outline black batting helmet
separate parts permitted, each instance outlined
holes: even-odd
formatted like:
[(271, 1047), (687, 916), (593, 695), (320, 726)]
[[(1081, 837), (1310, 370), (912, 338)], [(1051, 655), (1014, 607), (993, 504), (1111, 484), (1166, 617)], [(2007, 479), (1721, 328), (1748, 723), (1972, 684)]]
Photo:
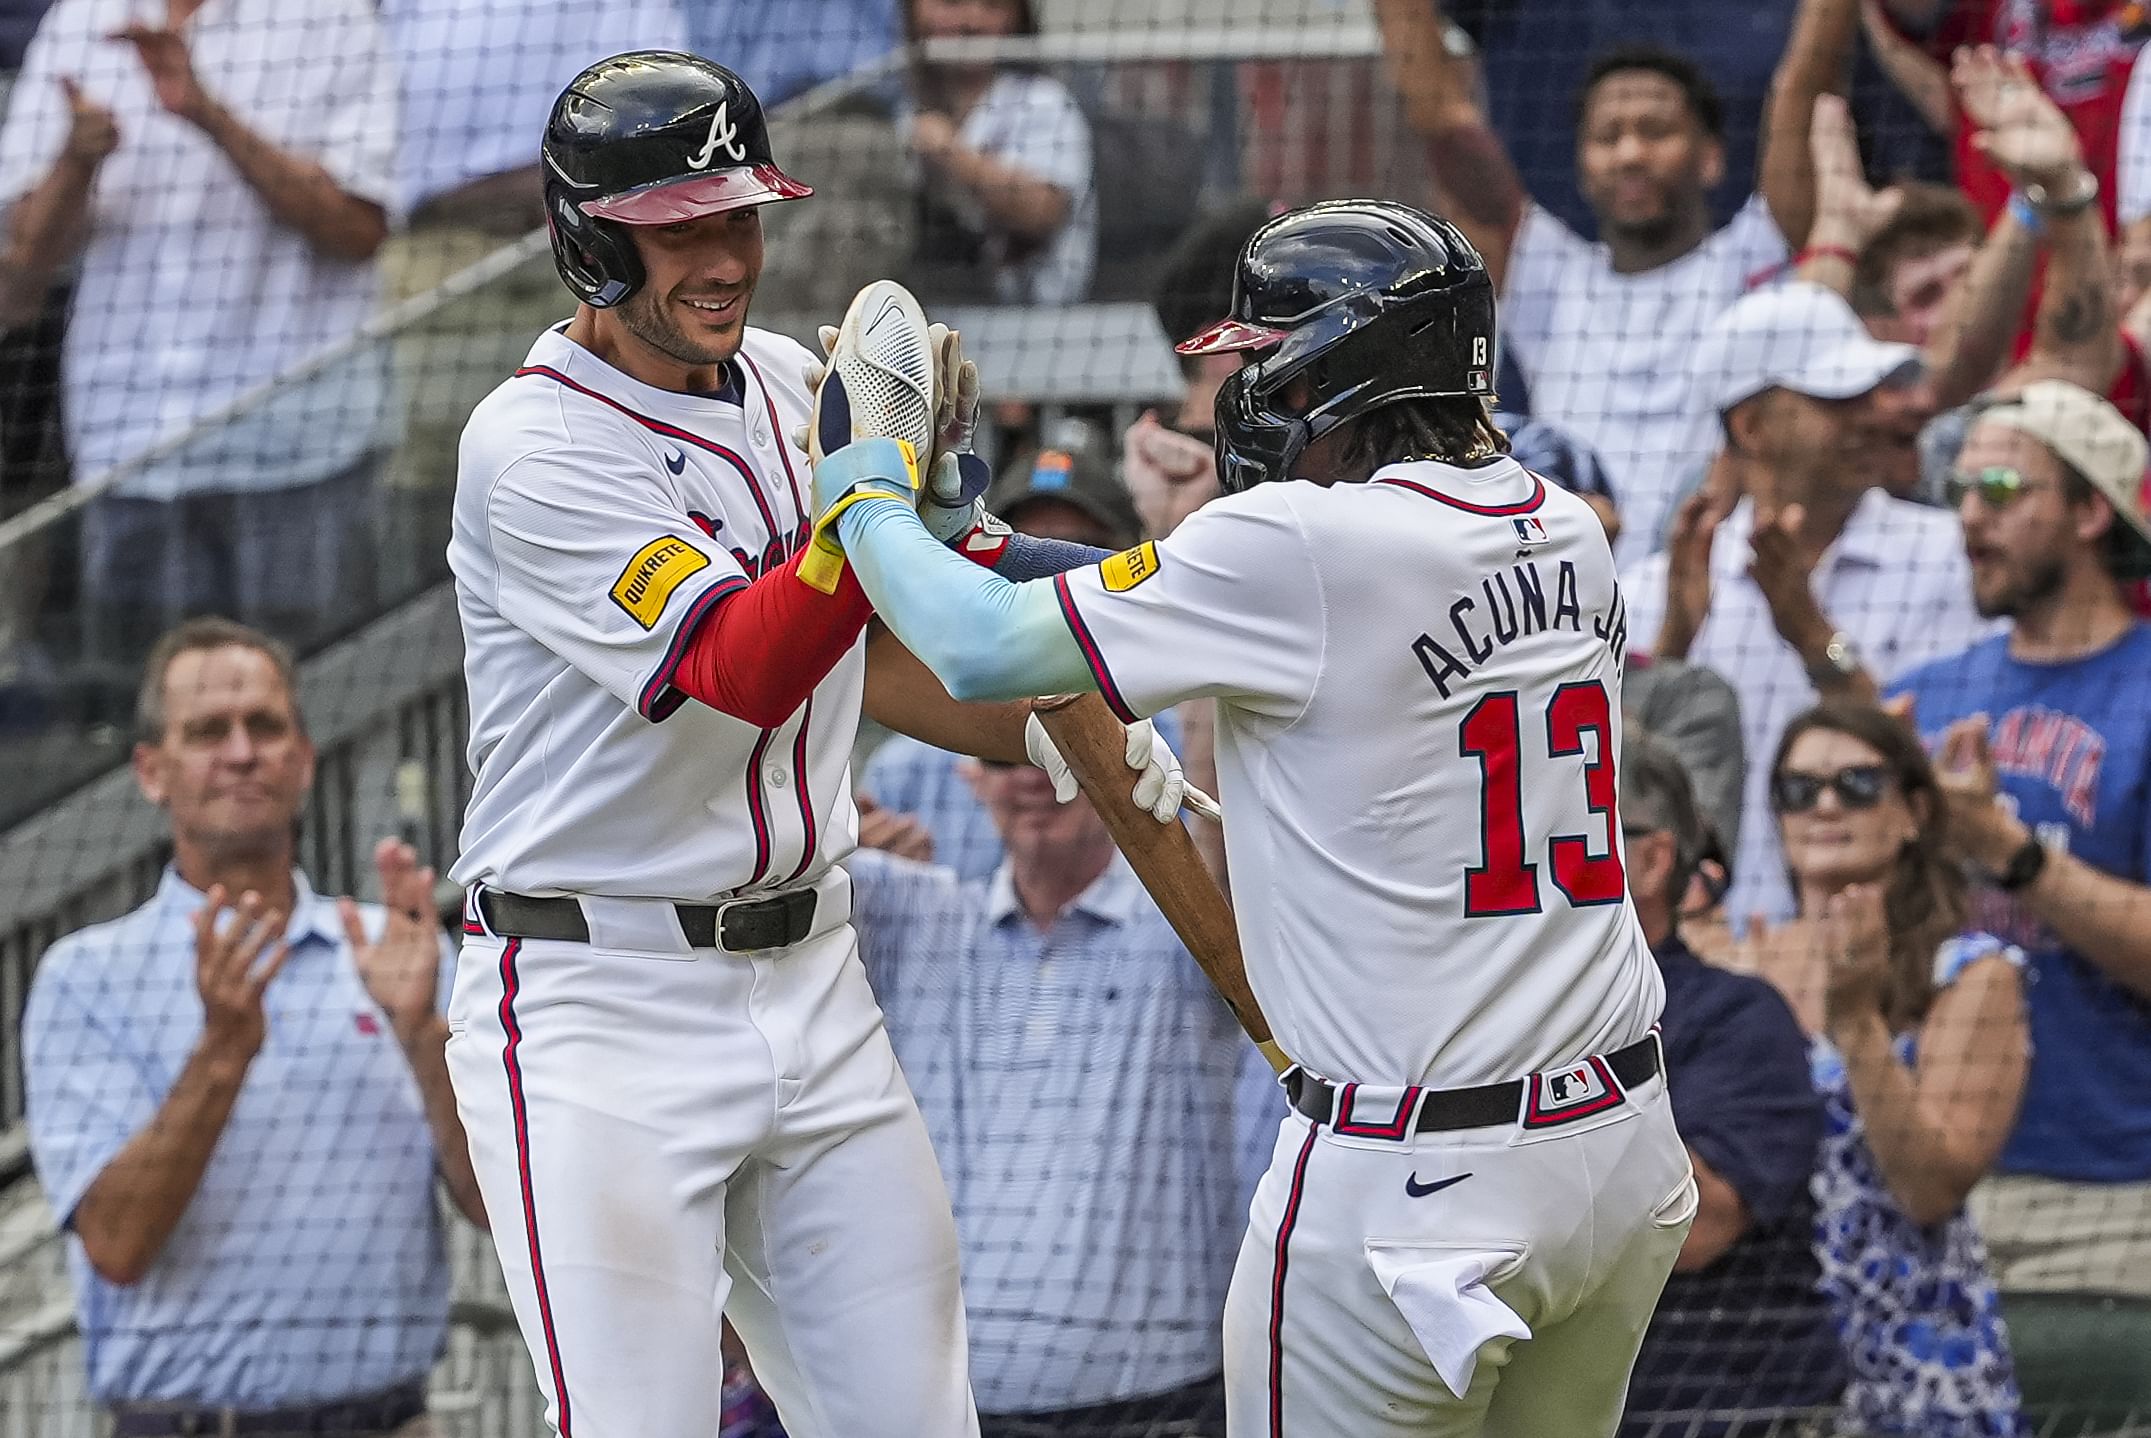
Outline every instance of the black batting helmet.
[[(1259, 228), (1242, 247), (1234, 276), (1231, 315), (1177, 347), (1182, 355), (1244, 350), (1258, 356), (1221, 386), (1215, 414), (1220, 483), (1229, 492), (1266, 480), (1288, 478), (1299, 453), (1323, 432), (1383, 405), (1410, 398), (1491, 395), (1495, 321), (1495, 294), (1482, 257), (1453, 223), (1408, 205), (1382, 199), (1322, 202), (1283, 214)], [(1285, 397), (1297, 379), (1305, 388)]]
[(610, 57), (583, 70), (554, 101), (542, 146), (546, 211), (557, 266), (564, 281), (584, 302), (600, 308), (618, 304), (634, 293), (644, 279), (643, 265), (622, 226), (669, 224), (727, 210), (808, 196), (812, 190), (785, 174), (773, 161), (763, 108), (751, 88), (733, 71), (692, 54), (643, 50)]

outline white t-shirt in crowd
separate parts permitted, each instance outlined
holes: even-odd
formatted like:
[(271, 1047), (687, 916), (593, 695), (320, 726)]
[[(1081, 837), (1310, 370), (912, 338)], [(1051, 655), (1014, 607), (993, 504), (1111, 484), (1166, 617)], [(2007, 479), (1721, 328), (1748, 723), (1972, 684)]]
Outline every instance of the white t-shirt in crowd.
[[(1960, 525), (1953, 512), (1891, 498), (1880, 490), (1868, 490), (1811, 574), (1811, 587), (1826, 618), (1854, 642), (1870, 675), (1883, 684), (1917, 665), (1961, 651), (1993, 630), (1976, 612)], [(1768, 795), (1771, 762), (1788, 722), (1819, 698), (1797, 654), (1778, 634), (1762, 591), (1746, 573), (1752, 556), (1753, 505), (1744, 499), (1721, 524), (1711, 548), (1711, 608), (1685, 657), (1724, 676), (1738, 694), (1747, 765), (1739, 835), (1725, 912), (1737, 925), (1757, 914), (1774, 923), (1793, 916), (1793, 899)], [(1651, 652), (1664, 622), (1669, 556), (1660, 551), (1622, 574), (1632, 644), (1638, 652)]]
[(1530, 388), (1531, 414), (1572, 430), (1597, 450), (1609, 472), (1622, 522), (1614, 553), (1624, 570), (1652, 552), (1684, 475), (1718, 446), (1717, 421), (1692, 385), (1692, 355), (1705, 330), (1719, 313), (1787, 257), (1786, 242), (1759, 194), (1697, 248), (1669, 264), (1637, 274), (1616, 273), (1606, 245), (1585, 240), (1540, 206), (1528, 206), (1510, 253), (1502, 298), (1501, 335)]
[[(64, 147), (71, 119), (60, 77), (77, 79), (86, 98), (113, 110), (120, 142), (98, 171), (89, 196), (89, 228), (63, 351), (66, 432), (78, 484), (169, 438), (359, 328), (376, 307), (374, 264), (329, 258), (274, 216), (224, 153), (198, 129), (161, 108), (134, 47), (105, 38), (143, 13), (131, 0), (62, 0), (45, 17), (26, 54), (0, 133), (0, 205), (13, 205), (45, 178)], [(193, 65), (205, 88), (262, 138), (321, 165), (344, 191), (389, 207), (392, 195), (397, 103), (394, 71), (370, 0), (312, 0), (301, 12), (282, 0), (222, 0), (198, 12), (182, 27)], [(121, 485), (117, 493), (139, 497), (281, 488), (316, 481), (350, 468), (377, 442), (387, 380), (379, 350), (370, 347), (214, 430)]]
[[(991, 245), (997, 299), (1005, 303), (1068, 305), (1085, 298), (1094, 266), (1098, 217), (1090, 126), (1067, 88), (1050, 76), (1003, 70), (962, 122), (958, 133), (964, 144), (1062, 188), (1071, 196), (1070, 216), (1053, 237), (1022, 258), (1009, 258), (998, 238)], [(967, 202), (965, 216), (984, 230), (989, 228), (973, 202)]]
[(628, 50), (688, 50), (686, 23), (677, 0), (612, 0), (602, 5), (563, 4), (556, 0), (381, 0), (380, 11), (399, 64), (405, 121), (395, 196), (400, 214), (408, 215), (428, 200), (485, 177), (537, 165), (539, 141), (554, 99), (580, 71), (596, 61)]

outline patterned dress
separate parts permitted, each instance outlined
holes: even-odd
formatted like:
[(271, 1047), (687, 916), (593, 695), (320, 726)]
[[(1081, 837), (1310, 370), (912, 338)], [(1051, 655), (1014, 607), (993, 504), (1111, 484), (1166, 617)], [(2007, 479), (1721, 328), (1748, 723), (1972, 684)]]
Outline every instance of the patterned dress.
[[(1811, 1187), (1817, 1205), (1816, 1248), (1823, 1278), (1852, 1371), (1838, 1432), (1868, 1438), (2012, 1438), (2022, 1432), (2019, 1393), (1997, 1295), (1982, 1241), (1963, 1207), (1930, 1229), (1917, 1226), (1896, 1204), (1864, 1136), (1842, 1057), (1826, 1039), (1817, 1038), (1810, 1049), (1814, 1083), (1826, 1102), (1827, 1125)], [(1937, 988), (1949, 985), (1974, 961), (1997, 954), (2022, 968), (2022, 954), (1989, 935), (1973, 934), (1949, 940), (1936, 955)], [(1915, 1059), (1915, 1034), (1907, 1032), (1896, 1039), (1896, 1055), (1909, 1066)]]

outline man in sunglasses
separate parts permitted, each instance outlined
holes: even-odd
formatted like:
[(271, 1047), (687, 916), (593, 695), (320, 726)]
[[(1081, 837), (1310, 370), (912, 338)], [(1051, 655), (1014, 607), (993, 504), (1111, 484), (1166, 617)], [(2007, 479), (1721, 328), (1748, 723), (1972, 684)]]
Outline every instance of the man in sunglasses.
[(1897, 694), (1937, 754), (1955, 848), (1987, 880), (1973, 920), (2026, 952), (2033, 1059), (2019, 1121), (1994, 1177), (1973, 1192), (1974, 1210), (2004, 1292), (2118, 1292), (2151, 1298), (2151, 1006), (2151, 625), (2131, 615), (2122, 585), (2151, 571), (2151, 527), (2140, 499), (2148, 449), (2143, 435), (2104, 399), (2064, 381), (2040, 381), (1982, 409), (1968, 434), (1952, 483), (1980, 614), (2009, 621), (2008, 632), (1906, 675)]

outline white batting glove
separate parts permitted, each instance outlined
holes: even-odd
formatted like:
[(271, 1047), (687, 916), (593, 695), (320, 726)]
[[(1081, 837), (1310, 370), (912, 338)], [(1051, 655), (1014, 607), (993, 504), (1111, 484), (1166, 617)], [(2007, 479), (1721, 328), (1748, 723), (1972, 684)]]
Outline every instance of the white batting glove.
[[(1126, 764), (1138, 773), (1131, 793), (1135, 803), (1162, 824), (1175, 821), (1188, 790), (1179, 759), (1162, 737), (1157, 735), (1149, 719), (1127, 726)], [(1035, 712), (1026, 720), (1025, 749), (1033, 765), (1043, 770), (1052, 782), (1057, 802), (1068, 803), (1079, 794), (1079, 784)]]

